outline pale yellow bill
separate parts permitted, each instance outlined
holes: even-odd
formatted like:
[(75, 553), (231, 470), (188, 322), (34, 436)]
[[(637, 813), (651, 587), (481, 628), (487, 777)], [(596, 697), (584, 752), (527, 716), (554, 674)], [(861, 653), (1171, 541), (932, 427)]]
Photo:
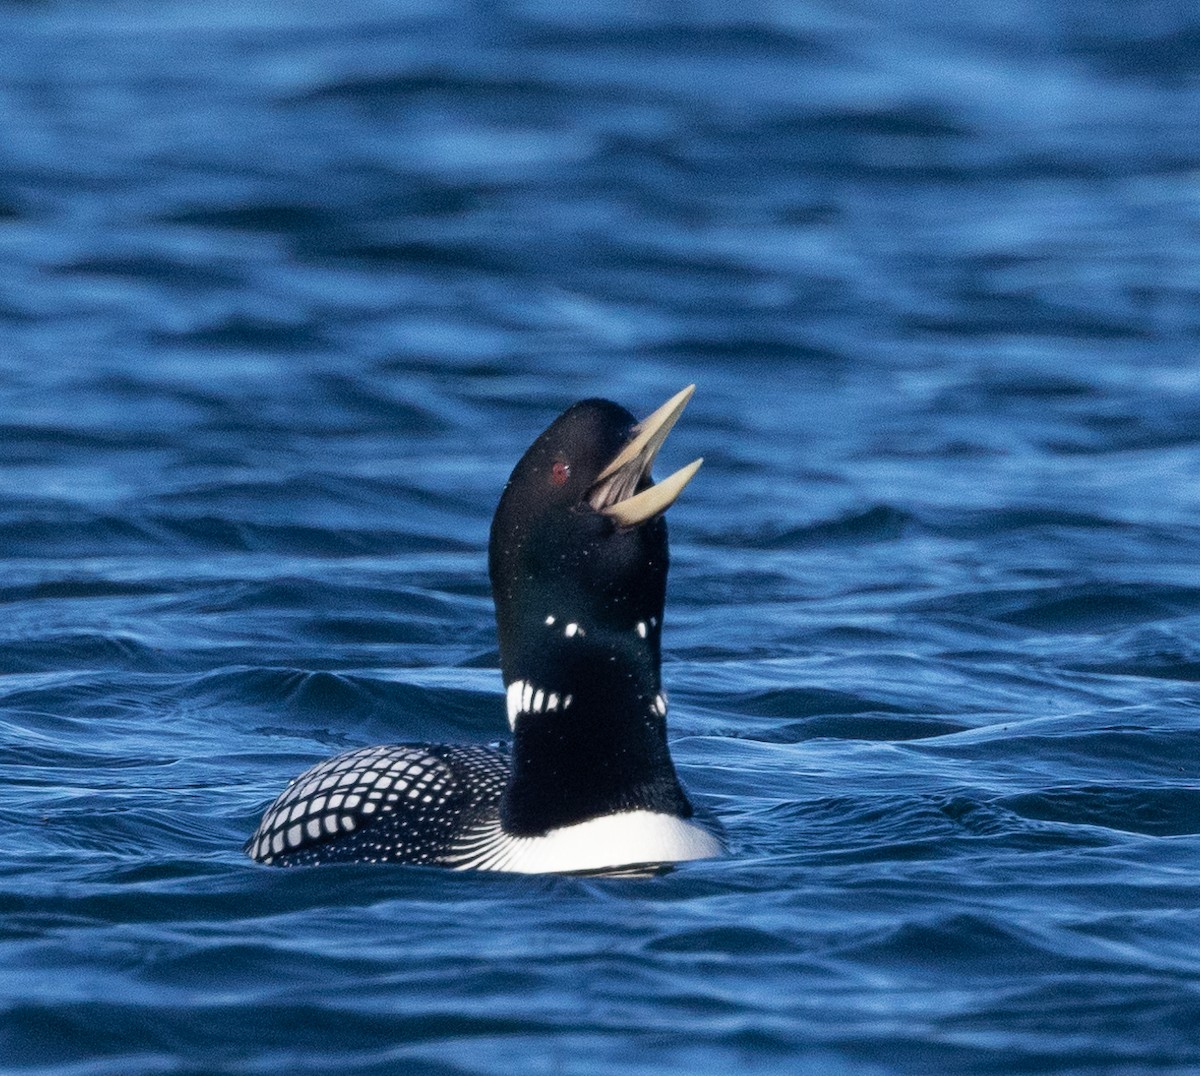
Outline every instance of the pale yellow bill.
[[(600, 510), (623, 527), (635, 526), (665, 511), (672, 505), (703, 463), (702, 457), (675, 472), (665, 479), (633, 496)], [(690, 395), (691, 387), (686, 391)]]
[(634, 429), (635, 436), (607, 466), (596, 479), (597, 484), (614, 474), (622, 467), (637, 458), (644, 457), (652, 461), (659, 448), (670, 432), (697, 387), (693, 384), (683, 389), (637, 425)]

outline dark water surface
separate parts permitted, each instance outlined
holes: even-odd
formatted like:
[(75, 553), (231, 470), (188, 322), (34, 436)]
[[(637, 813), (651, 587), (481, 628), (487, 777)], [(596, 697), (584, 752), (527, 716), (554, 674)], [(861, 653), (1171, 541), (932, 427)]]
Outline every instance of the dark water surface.
[[(6, 1071), (72, 1073), (1191, 1072), (1200, 1064), (1200, 17), (1182, 4), (812, 2), (667, 5), (613, 4), (307, 4), (0, 3), (0, 819), (0, 1064)], [(508, 470), (531, 437), (571, 400), (599, 393), (644, 413), (691, 380), (700, 388), (663, 461), (669, 469), (703, 453), (707, 466), (673, 512), (674, 559), (666, 641), (675, 756), (695, 796), (725, 818), (736, 854), (648, 881), (458, 875), (413, 868), (263, 869), (239, 847), (284, 781), (312, 762), (349, 746), (422, 738), (488, 742), (505, 730), (484, 557), (488, 519)]]

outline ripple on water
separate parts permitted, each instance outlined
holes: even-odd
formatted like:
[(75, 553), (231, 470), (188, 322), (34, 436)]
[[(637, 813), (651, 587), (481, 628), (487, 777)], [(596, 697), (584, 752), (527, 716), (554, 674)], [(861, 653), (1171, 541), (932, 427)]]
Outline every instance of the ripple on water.
[[(172, 1071), (445, 1073), (1190, 1071), (1198, 1067), (1197, 820), (1197, 488), (1195, 15), (1187, 6), (1000, 8), (971, 4), (636, 14), (589, 4), (509, 10), (325, 8), (284, 0), (229, 16), (172, 1), (113, 20), (3, 3), (5, 168), (0, 176), (0, 822), (0, 1039), (8, 1066), (91, 1076)], [(507, 734), (486, 571), (487, 523), (512, 463), (550, 416), (577, 398), (606, 395), (642, 412), (694, 380), (699, 392), (663, 452), (661, 473), (703, 454), (705, 466), (675, 509), (664, 671), (677, 767), (699, 806), (723, 820), (734, 854), (646, 879), (482, 877), (419, 869), (266, 870), (240, 852), (265, 805), (303, 768), (348, 746), (422, 739), (482, 742)]]

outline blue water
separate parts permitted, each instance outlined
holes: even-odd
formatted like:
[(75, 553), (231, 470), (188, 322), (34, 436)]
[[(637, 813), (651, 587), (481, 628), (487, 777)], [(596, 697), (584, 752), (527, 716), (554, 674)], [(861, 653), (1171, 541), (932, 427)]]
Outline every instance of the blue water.
[[(0, 1068), (17, 1073), (832, 1073), (1187, 1072), (1200, 1070), (1200, 17), (1190, 5), (948, 2), (634, 3), (20, 3), (4, 0), (0, 100)], [(703, 454), (707, 464), (671, 514), (674, 554), (665, 642), (674, 754), (693, 795), (724, 818), (735, 852), (652, 880), (471, 876), (414, 868), (266, 869), (244, 859), (240, 845), (287, 778), (341, 748), (403, 739), (491, 741), (505, 729), (485, 565), (487, 522), (509, 468), (532, 437), (573, 399), (603, 394), (643, 413), (692, 380), (700, 389), (664, 454), (665, 470)]]

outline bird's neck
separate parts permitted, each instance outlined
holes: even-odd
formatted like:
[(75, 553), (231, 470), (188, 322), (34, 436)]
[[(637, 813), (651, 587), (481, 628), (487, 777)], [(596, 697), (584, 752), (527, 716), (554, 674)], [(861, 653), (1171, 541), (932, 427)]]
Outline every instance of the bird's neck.
[(646, 809), (688, 818), (693, 812), (676, 776), (666, 741), (666, 700), (660, 682), (660, 616), (626, 625), (601, 625), (545, 614), (518, 634), (522, 645), (501, 650), (509, 718), (513, 733), (512, 772), (501, 806), (502, 824), (510, 834), (529, 836), (615, 812)]

